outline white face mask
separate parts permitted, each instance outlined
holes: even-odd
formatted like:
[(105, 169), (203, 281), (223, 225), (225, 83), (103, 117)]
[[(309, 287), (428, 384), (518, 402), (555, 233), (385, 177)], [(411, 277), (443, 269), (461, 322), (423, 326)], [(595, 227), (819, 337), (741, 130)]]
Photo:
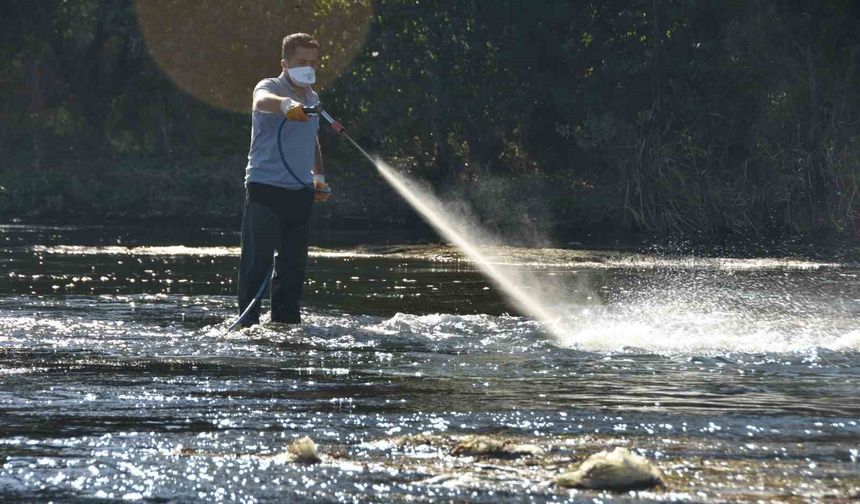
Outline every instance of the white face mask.
[(315, 71), (313, 67), (307, 66), (291, 68), (288, 69), (289, 76), (293, 82), (299, 86), (304, 87), (310, 86), (310, 85), (315, 83)]

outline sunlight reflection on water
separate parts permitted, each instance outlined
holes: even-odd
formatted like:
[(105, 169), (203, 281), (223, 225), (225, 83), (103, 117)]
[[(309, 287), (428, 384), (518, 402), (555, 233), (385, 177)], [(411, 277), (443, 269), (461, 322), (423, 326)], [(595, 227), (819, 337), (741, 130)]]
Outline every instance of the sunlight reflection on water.
[[(628, 446), (655, 460), (667, 476), (668, 488), (636, 494), (639, 500), (765, 501), (792, 494), (799, 500), (850, 501), (860, 487), (851, 440), (860, 439), (858, 422), (860, 285), (857, 265), (798, 259), (722, 259), (676, 258), (615, 252), (540, 250), (497, 248), (490, 255), (514, 268), (529, 263), (539, 277), (566, 287), (569, 299), (559, 300), (570, 328), (569, 348), (548, 339), (540, 323), (514, 314), (489, 284), (450, 249), (438, 245), (317, 249), (311, 259), (304, 326), (295, 327), (269, 323), (234, 333), (224, 331), (234, 312), (235, 246), (77, 245), (74, 231), (52, 230), (68, 244), (7, 246), (0, 285), (0, 497), (5, 500), (170, 499), (183, 502), (308, 500), (363, 501), (369, 495), (387, 502), (455, 500), (480, 502), (582, 499), (625, 500), (627, 496), (561, 490), (547, 484), (563, 467), (607, 446)], [(478, 433), (502, 435), (547, 449), (542, 460), (477, 460), (450, 454), (458, 437)], [(289, 442), (307, 434), (320, 445), (324, 463), (305, 467), (282, 457)]]

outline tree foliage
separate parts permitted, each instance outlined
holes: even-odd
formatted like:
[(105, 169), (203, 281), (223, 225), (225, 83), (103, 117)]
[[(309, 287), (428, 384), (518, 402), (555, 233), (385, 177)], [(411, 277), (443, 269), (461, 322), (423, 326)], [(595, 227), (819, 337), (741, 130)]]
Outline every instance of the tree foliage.
[[(330, 0), (242, 2), (239, 9), (217, 2), (152, 1), (146, 24), (129, 0), (10, 1), (0, 7), (7, 28), (0, 36), (0, 85), (4, 97), (0, 143), (2, 162), (0, 210), (7, 216), (113, 213), (190, 214), (202, 205), (213, 219), (237, 214), (249, 130), (247, 113), (229, 112), (248, 100), (255, 79), (277, 74), (280, 18), (291, 32), (297, 18), (325, 36), (329, 85), (322, 91), (325, 106), (349, 125), (355, 136), (400, 167), (431, 182), (439, 190), (470, 201), (483, 219), (524, 223), (529, 215), (548, 225), (664, 233), (858, 234), (860, 143), (860, 6), (848, 0), (801, 1), (633, 0), (577, 1), (507, 0), (455, 2)], [(327, 134), (322, 138), (341, 195), (322, 211), (330, 217), (360, 216), (396, 220), (402, 208), (344, 144)], [(115, 182), (131, 176), (160, 181), (157, 190), (144, 184), (117, 187)], [(154, 5), (167, 17), (153, 24)], [(176, 37), (182, 25), (195, 35)]]

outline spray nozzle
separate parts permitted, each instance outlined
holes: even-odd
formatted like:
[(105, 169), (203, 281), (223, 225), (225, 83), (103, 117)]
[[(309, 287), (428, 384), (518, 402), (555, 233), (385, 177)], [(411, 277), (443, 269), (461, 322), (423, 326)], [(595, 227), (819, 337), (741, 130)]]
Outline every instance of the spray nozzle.
[(345, 132), (345, 127), (325, 111), (320, 108), (320, 115), (329, 122), (332, 127), (336, 133), (340, 134)]
[(341, 134), (345, 132), (345, 127), (337, 121), (334, 121), (330, 123), (332, 127), (337, 134)]
[(317, 104), (316, 106), (310, 107), (306, 106), (302, 108), (303, 112), (307, 115), (319, 115), (322, 110), (321, 104)]

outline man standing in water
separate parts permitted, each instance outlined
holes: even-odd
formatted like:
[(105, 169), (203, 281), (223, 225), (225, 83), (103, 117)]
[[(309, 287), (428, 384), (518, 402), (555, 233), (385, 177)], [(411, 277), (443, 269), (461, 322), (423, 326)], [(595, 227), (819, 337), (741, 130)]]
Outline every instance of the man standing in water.
[[(319, 43), (308, 34), (296, 33), (283, 38), (281, 66), (283, 70), (279, 77), (263, 79), (254, 87), (253, 96), (251, 141), (245, 180), (246, 195), (242, 228), (238, 289), (239, 313), (243, 312), (253, 301), (272, 265), (273, 251), (278, 251), (271, 283), (271, 319), (275, 322), (300, 324), (299, 301), (303, 288), (308, 251), (311, 209), (314, 201), (325, 201), (329, 195), (310, 188), (327, 189), (318, 138), (319, 116), (305, 114), (303, 108), (319, 104), (319, 97), (312, 88), (318, 63)], [(260, 303), (256, 303), (240, 323), (245, 327), (259, 323)], [(285, 159), (295, 176), (287, 170), (278, 150), (277, 134), (284, 117), (287, 121), (283, 128), (282, 147)]]

